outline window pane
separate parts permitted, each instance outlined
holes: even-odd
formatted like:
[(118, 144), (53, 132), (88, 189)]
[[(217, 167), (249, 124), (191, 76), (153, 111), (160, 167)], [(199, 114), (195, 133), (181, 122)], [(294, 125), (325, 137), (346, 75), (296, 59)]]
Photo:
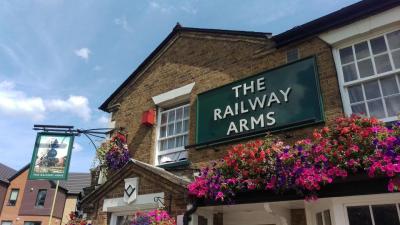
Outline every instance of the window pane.
[(19, 191), (20, 190), (12, 190), (10, 196), (10, 200), (14, 201), (17, 200), (18, 195)]
[(172, 139), (168, 139), (168, 149), (172, 149), (175, 148), (175, 138), (170, 138)]
[(168, 123), (170, 123), (174, 121), (175, 121), (175, 110), (172, 110), (168, 112)]
[(12, 225), (12, 222), (10, 221), (3, 221), (2, 220), (1, 225)]
[(353, 52), (351, 45), (350, 47), (344, 48), (345, 49), (340, 49), (340, 52), (339, 50), (340, 55), (341, 63), (344, 64), (354, 61)]
[(366, 99), (372, 99), (377, 98), (381, 96), (379, 87), (378, 82), (377, 80), (374, 81), (365, 83), (364, 85), (364, 89), (366, 97)]
[(182, 147), (184, 144), (183, 138), (184, 140), (183, 136), (180, 136), (176, 138), (176, 147)]
[(182, 121), (180, 121), (176, 123), (176, 134), (178, 134), (182, 133), (182, 125), (183, 125)]
[(325, 225), (331, 225), (332, 223), (331, 222), (330, 211), (329, 210), (325, 210), (324, 213), (324, 217)]
[(161, 126), (160, 129), (160, 136), (161, 138), (166, 137), (166, 135), (167, 131), (166, 126)]
[(167, 121), (167, 113), (162, 113), (161, 116), (161, 124), (165, 124)]
[(400, 30), (387, 34), (387, 37), (390, 50), (391, 49), (395, 49), (400, 48)]
[(168, 124), (168, 134), (166, 135), (170, 136), (175, 134), (174, 131), (174, 124)]
[(400, 95), (395, 95), (397, 96), (393, 96), (385, 98), (385, 101), (388, 114), (389, 118), (391, 116), (397, 116), (400, 112)]
[(400, 50), (399, 50), (392, 52), (392, 56), (394, 63), (395, 68), (398, 69), (400, 68)]
[(377, 72), (377, 73), (381, 73), (389, 71), (393, 70), (392, 69), (388, 55), (389, 54), (383, 54), (385, 55), (381, 55), (374, 58), (376, 68)]
[(169, 140), (162, 140), (160, 143), (160, 150), (162, 151), (167, 149), (167, 141)]
[(384, 118), (385, 116), (385, 114), (382, 101), (381, 99), (377, 100), (376, 100), (368, 102), (368, 105), (370, 116), (373, 116), (379, 118)]
[(180, 108), (176, 110), (176, 120), (181, 120), (182, 119), (183, 109), (184, 108)]
[(356, 44), (355, 47), (356, 58), (359, 59), (360, 59), (370, 56), (370, 54), (368, 44), (367, 42), (361, 42), (363, 43)]
[(183, 132), (187, 132), (189, 128), (189, 120), (184, 120)]
[(352, 112), (352, 113), (357, 114), (367, 115), (366, 110), (365, 103), (360, 103), (362, 104), (356, 104), (351, 106)]
[(387, 50), (386, 47), (385, 40), (383, 36), (373, 39), (370, 40), (372, 41), (370, 41), (373, 54), (378, 54), (383, 52)]
[(323, 225), (323, 222), (322, 213), (317, 213), (316, 216), (317, 225)]
[(396, 206), (395, 204), (387, 204), (385, 205), (373, 205), (372, 208), (375, 224), (376, 225), (400, 225), (399, 219)]
[(47, 192), (47, 190), (39, 190), (37, 195), (36, 202), (36, 206), (44, 206)]
[(356, 80), (357, 78), (357, 74), (356, 70), (355, 65), (353, 62), (352, 64), (344, 66), (343, 65), (343, 70), (344, 78), (345, 82), (352, 81), (352, 80)]
[(348, 216), (349, 222), (350, 225), (372, 225), (372, 222), (369, 207), (367, 206), (355, 206), (353, 207), (347, 207)]
[(358, 67), (360, 75), (361, 78), (373, 75), (374, 73), (374, 72), (371, 59), (368, 59), (358, 62)]
[(364, 99), (362, 91), (362, 89), (361, 85), (356, 85), (348, 88), (348, 89), (350, 100), (351, 103), (363, 101)]
[(390, 76), (392, 77), (385, 78), (380, 80), (381, 85), (383, 94), (385, 96), (398, 93), (399, 91), (396, 80), (395, 76)]
[(184, 108), (184, 118), (189, 118), (189, 107), (187, 106), (185, 107)]

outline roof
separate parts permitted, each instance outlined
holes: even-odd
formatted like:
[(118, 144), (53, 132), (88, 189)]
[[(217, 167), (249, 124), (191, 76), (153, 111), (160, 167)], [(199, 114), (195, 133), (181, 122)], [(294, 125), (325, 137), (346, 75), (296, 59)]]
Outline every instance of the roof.
[(83, 193), (83, 188), (89, 187), (91, 184), (91, 175), (88, 173), (69, 173), (68, 178), (68, 180), (64, 181), (60, 181), (60, 186), (64, 188), (67, 192), (69, 194), (76, 195), (81, 193), (82, 191)]
[(21, 174), (26, 170), (29, 169), (30, 164), (28, 164), (26, 165), (19, 170), (10, 177), (8, 179), (9, 183), (10, 182)]
[(236, 36), (240, 36), (260, 38), (270, 38), (271, 34), (270, 32), (265, 32), (243, 31), (232, 30), (214, 29), (197, 28), (187, 27), (183, 27), (178, 23), (169, 34), (156, 48), (131, 74), (101, 105), (98, 109), (108, 112), (107, 106), (121, 90), (129, 84), (136, 76), (139, 73), (145, 68), (148, 63), (152, 61), (155, 56), (162, 50), (173, 37), (179, 33), (186, 32), (194, 32), (206, 34), (219, 34)]
[(126, 177), (126, 172), (133, 167), (135, 169), (139, 168), (152, 173), (159, 176), (172, 183), (183, 190), (186, 190), (189, 181), (182, 178), (163, 169), (134, 159), (130, 159), (130, 161), (122, 168), (117, 172), (108, 178), (106, 182), (87, 195), (82, 199), (82, 202), (87, 202), (92, 200), (99, 196), (99, 193), (106, 191), (109, 189), (115, 187), (112, 185), (117, 185), (118, 179), (122, 179)]
[(4, 164), (0, 163), (0, 181), (7, 183), (9, 182), (8, 179), (17, 172), (17, 171), (9, 167)]
[(297, 26), (289, 30), (274, 36), (271, 38), (277, 43), (277, 47), (289, 44), (311, 36), (316, 35), (329, 30), (343, 26), (362, 19), (379, 13), (390, 9), (400, 5), (400, 0), (364, 0), (348, 6), (324, 16), (299, 26)]

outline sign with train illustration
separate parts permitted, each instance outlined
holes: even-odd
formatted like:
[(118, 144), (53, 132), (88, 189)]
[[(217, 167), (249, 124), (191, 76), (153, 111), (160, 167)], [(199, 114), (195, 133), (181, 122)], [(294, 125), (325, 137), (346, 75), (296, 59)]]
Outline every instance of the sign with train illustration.
[(34, 149), (30, 166), (29, 175), (29, 179), (34, 180), (67, 180), (71, 155), (72, 148), (74, 139), (74, 135), (69, 133), (61, 133), (39, 132), (37, 136)]

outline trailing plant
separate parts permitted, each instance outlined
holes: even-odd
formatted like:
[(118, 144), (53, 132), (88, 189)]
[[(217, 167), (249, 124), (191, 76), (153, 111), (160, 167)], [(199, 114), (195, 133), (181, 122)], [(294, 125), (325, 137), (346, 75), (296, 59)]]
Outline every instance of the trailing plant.
[(156, 209), (148, 212), (137, 212), (131, 223), (131, 225), (176, 225), (176, 223), (175, 219), (170, 216), (166, 211), (160, 209)]
[(120, 169), (128, 162), (130, 158), (126, 140), (126, 136), (120, 131), (118, 131), (108, 140), (102, 143), (100, 147), (96, 151), (96, 158), (101, 169), (105, 172), (111, 170), (115, 171)]
[(68, 225), (90, 225), (92, 224), (87, 221), (79, 217), (78, 217), (76, 212), (70, 212), (69, 217), (69, 221), (65, 224)]
[(200, 175), (188, 186), (190, 195), (214, 201), (230, 201), (239, 192), (258, 190), (269, 190), (278, 193), (282, 193), (288, 190), (294, 190), (307, 199), (315, 199), (319, 190), (339, 178), (345, 179), (350, 174), (366, 173), (369, 177), (384, 176), (389, 178), (388, 191), (399, 191), (400, 183), (400, 121), (389, 127), (375, 118), (365, 118), (354, 115), (349, 118), (340, 117), (336, 119), (334, 125), (314, 131), (312, 138), (297, 141), (292, 145), (287, 144), (280, 140), (269, 136), (264, 140), (259, 140), (233, 146), (223, 159), (212, 163), (201, 169)]

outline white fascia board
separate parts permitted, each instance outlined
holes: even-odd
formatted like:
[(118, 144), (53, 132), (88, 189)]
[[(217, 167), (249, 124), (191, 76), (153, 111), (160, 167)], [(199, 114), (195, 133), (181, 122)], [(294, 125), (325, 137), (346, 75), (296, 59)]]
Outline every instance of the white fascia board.
[(164, 198), (164, 192), (158, 192), (160, 193), (155, 193), (142, 195), (138, 195), (136, 200), (130, 204), (128, 204), (125, 202), (123, 197), (119, 198), (104, 199), (103, 207), (103, 211), (106, 212), (114, 212), (130, 210), (144, 210), (161, 207), (158, 202), (155, 202), (154, 199), (156, 197)]
[(180, 98), (187, 96), (188, 98), (195, 84), (195, 82), (194, 82), (187, 85), (169, 91), (156, 96), (152, 97), (152, 99), (156, 106), (157, 105), (161, 106), (167, 104), (169, 103), (167, 102), (172, 102), (176, 100), (177, 99), (182, 99)]
[(332, 45), (336, 44), (347, 39), (370, 32), (397, 22), (400, 23), (400, 6), (383, 12), (352, 23), (320, 34), (319, 37), (326, 42)]

